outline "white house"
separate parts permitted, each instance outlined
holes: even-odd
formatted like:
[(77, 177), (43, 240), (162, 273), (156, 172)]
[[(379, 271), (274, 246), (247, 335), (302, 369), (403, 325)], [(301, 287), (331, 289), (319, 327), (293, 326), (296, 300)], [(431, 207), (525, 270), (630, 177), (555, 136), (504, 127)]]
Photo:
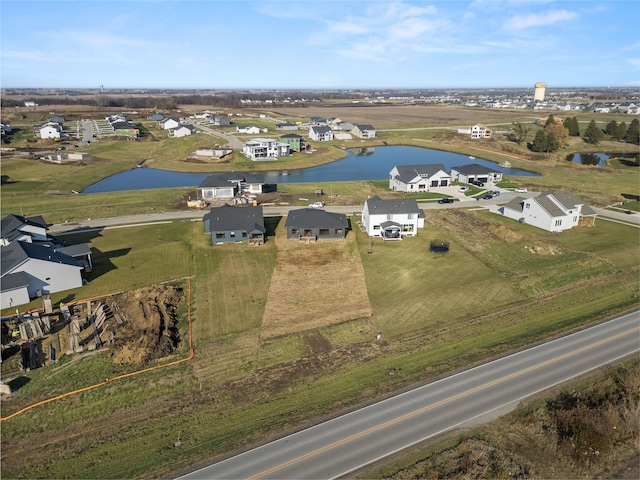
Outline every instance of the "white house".
[(453, 167), (451, 170), (451, 180), (457, 182), (466, 183), (470, 183), (478, 181), (490, 186), (491, 186), (502, 181), (503, 176), (502, 172), (477, 164), (471, 164), (469, 165), (465, 165)]
[(351, 129), (351, 133), (357, 137), (364, 139), (376, 138), (376, 131), (372, 125), (366, 124), (357, 124)]
[(583, 217), (591, 217), (595, 220), (596, 212), (587, 205), (580, 199), (569, 193), (557, 193), (543, 192), (537, 196), (529, 198), (517, 197), (499, 208), (497, 213), (512, 219), (553, 232), (564, 231), (576, 226)]
[(334, 137), (333, 132), (330, 127), (326, 126), (319, 126), (315, 125), (310, 128), (309, 132), (309, 136), (312, 140), (319, 141), (331, 141)]
[(57, 139), (61, 138), (62, 132), (62, 127), (57, 123), (52, 122), (48, 122), (39, 128), (39, 134), (41, 139)]
[(81, 287), (83, 283), (81, 273), (83, 268), (82, 264), (69, 255), (56, 251), (53, 247), (20, 241), (13, 241), (9, 245), (0, 247), (2, 261), (0, 301), (2, 308), (7, 308), (27, 302), (32, 298), (44, 295)]
[(190, 125), (180, 125), (175, 128), (169, 129), (168, 136), (174, 138), (179, 138), (183, 137), (188, 136), (194, 133), (194, 127)]
[(467, 129), (458, 129), (458, 133), (470, 135), (470, 138), (474, 139), (485, 138), (490, 138), (492, 133), (490, 129), (486, 126), (481, 124), (477, 124)]
[(226, 172), (208, 175), (201, 183), (198, 187), (198, 193), (200, 198), (206, 201), (217, 199), (231, 199), (238, 193), (243, 192), (253, 194), (259, 194), (263, 192), (265, 182), (263, 174), (258, 173), (244, 172)]
[(5, 246), (14, 241), (18, 240), (30, 243), (34, 242), (45, 242), (49, 240), (48, 232), (48, 225), (42, 216), (25, 217), (13, 214), (9, 214), (1, 220), (1, 236), (0, 245)]
[(426, 164), (424, 165), (408, 165), (394, 166), (389, 175), (389, 187), (391, 190), (407, 192), (423, 192), (435, 187), (447, 187), (450, 183), (452, 177), (447, 173), (443, 164)]
[(380, 237), (386, 240), (399, 240), (406, 236), (416, 236), (419, 228), (423, 228), (425, 218), (424, 211), (419, 208), (415, 199), (382, 199), (375, 196), (370, 198), (364, 203), (362, 211), (362, 222), (363, 226), (369, 235), (373, 237)]
[(258, 134), (260, 133), (260, 129), (258, 127), (254, 126), (237, 126), (236, 129), (236, 133), (251, 134)]
[(263, 160), (275, 160), (280, 157), (290, 156), (290, 149), (289, 144), (272, 139), (260, 138), (256, 138), (243, 143), (243, 154), (254, 161)]
[(174, 129), (179, 127), (180, 123), (178, 119), (174, 118), (163, 118), (159, 123), (162, 128), (166, 130)]

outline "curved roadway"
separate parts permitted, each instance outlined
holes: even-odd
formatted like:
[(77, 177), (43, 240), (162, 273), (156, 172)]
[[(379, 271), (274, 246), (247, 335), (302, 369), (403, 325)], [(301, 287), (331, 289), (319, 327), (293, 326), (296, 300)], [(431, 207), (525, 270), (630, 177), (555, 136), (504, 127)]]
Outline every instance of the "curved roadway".
[(241, 478), (318, 479), (344, 476), (375, 461), (446, 431), (495, 417), (516, 406), (518, 402), (536, 393), (629, 355), (637, 355), (640, 348), (640, 317), (638, 311), (607, 322), (474, 368), (388, 399), (256, 448), (181, 477), (182, 479)]

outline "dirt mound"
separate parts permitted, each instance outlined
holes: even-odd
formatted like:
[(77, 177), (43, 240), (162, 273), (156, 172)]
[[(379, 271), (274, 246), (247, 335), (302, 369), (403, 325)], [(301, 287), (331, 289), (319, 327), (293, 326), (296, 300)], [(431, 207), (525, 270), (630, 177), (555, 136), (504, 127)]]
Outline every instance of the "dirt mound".
[(127, 318), (117, 329), (112, 348), (112, 360), (116, 363), (122, 364), (126, 363), (143, 365), (176, 352), (181, 340), (178, 328), (178, 308), (184, 297), (183, 289), (175, 285), (159, 285), (134, 291), (118, 294), (111, 299), (110, 303), (122, 319)]

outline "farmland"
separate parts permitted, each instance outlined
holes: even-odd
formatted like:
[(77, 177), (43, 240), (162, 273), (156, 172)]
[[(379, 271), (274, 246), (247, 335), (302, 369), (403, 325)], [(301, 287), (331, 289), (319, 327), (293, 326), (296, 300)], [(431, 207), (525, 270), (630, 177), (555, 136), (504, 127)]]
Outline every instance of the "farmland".
[[(426, 382), (466, 366), (584, 326), (637, 306), (639, 265), (637, 228), (600, 219), (593, 225), (555, 235), (481, 211), (460, 210), (428, 211), (425, 228), (418, 236), (395, 243), (372, 242), (359, 228), (357, 216), (351, 218), (352, 230), (344, 242), (321, 242), (307, 245), (287, 242), (281, 217), (268, 218), (269, 240), (259, 249), (236, 244), (212, 246), (199, 221), (140, 226), (69, 236), (68, 241), (88, 242), (95, 252), (93, 276), (84, 288), (53, 297), (69, 301), (119, 291), (135, 291), (168, 281), (184, 287), (191, 277), (192, 295), (179, 305), (182, 348), (171, 359), (186, 355), (188, 300), (192, 308), (195, 358), (178, 366), (127, 379), (28, 411), (2, 423), (2, 477), (63, 477), (122, 478), (164, 476), (272, 437), (414, 384)], [(102, 147), (100, 155), (122, 157), (97, 161), (91, 168), (59, 166), (3, 159), (3, 172), (19, 182), (2, 187), (2, 215), (22, 208), (58, 222), (74, 216), (118, 215), (171, 207), (186, 191), (179, 189), (85, 196), (62, 193), (124, 166), (126, 155)], [(9, 401), (2, 401), (2, 417), (67, 388), (76, 388), (140, 368), (135, 362), (123, 363), (110, 350), (77, 359), (63, 358), (57, 365), (22, 373), (21, 390)], [(637, 169), (580, 169), (558, 165), (553, 158), (534, 164), (525, 158), (511, 163), (542, 169), (544, 176), (531, 179), (531, 186), (565, 188), (568, 184), (604, 205), (624, 192), (637, 194)], [(374, 181), (358, 185), (334, 186), (351, 205), (381, 188)], [(437, 144), (439, 136), (404, 129), (388, 139), (400, 143), (409, 134), (415, 143)], [(429, 254), (429, 242), (434, 239), (447, 240), (452, 248), (446, 255)], [(390, 125), (412, 125), (416, 118), (389, 120)], [(29, 199), (34, 190), (41, 191), (46, 201)], [(451, 122), (468, 120), (454, 115)]]

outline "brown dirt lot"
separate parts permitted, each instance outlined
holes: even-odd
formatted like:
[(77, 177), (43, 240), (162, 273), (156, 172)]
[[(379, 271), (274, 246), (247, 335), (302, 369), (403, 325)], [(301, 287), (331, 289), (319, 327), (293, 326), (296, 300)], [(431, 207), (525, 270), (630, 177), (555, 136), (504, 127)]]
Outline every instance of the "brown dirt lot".
[[(280, 107), (270, 111), (273, 116), (278, 117), (299, 118), (304, 121), (310, 117), (337, 118), (354, 123), (367, 123), (378, 127), (384, 125), (402, 125), (459, 123), (463, 124), (474, 123), (487, 116), (488, 111), (462, 107), (448, 106), (406, 105), (374, 106), (313, 106), (302, 108)], [(493, 121), (502, 119), (506, 122), (510, 122), (516, 119), (528, 116), (519, 111), (509, 111), (493, 109), (490, 113), (490, 117)]]
[(300, 243), (296, 240), (287, 239), (285, 234), (276, 235), (275, 239), (278, 249), (276, 266), (271, 281), (262, 322), (262, 337), (270, 337), (308, 330), (372, 315), (372, 308), (368, 298), (364, 272), (357, 250), (354, 248), (355, 236), (354, 232), (350, 232), (345, 240), (324, 240), (311, 244)]

